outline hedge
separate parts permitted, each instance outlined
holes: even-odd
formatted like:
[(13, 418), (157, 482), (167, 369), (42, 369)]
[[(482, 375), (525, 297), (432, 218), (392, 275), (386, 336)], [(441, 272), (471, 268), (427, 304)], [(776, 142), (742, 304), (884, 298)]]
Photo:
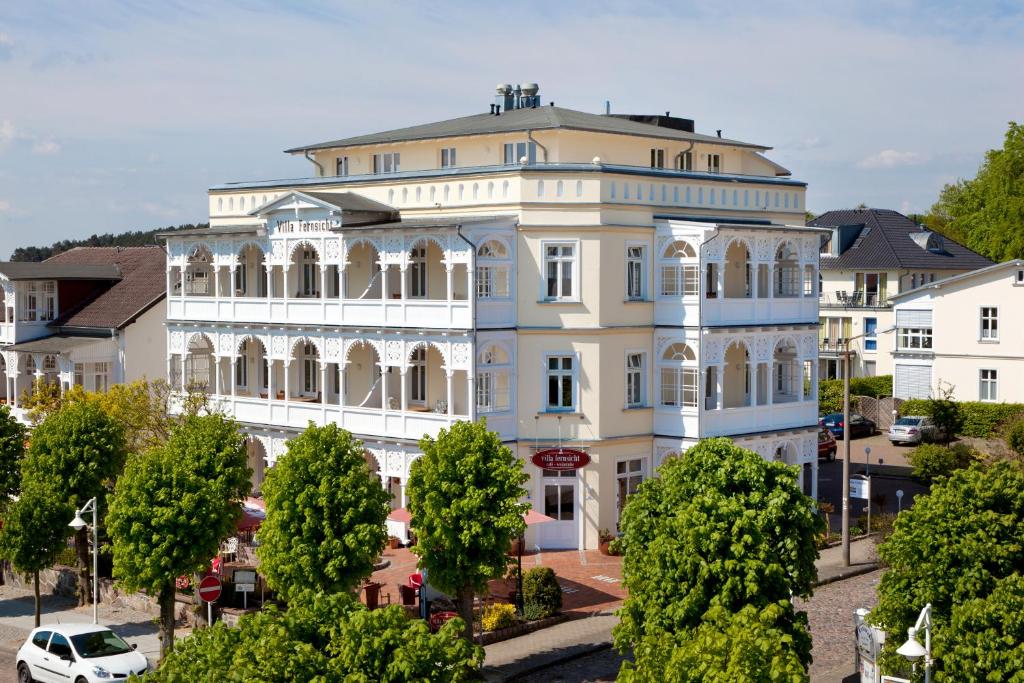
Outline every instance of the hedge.
[[(977, 438), (991, 438), (999, 434), (1003, 426), (1024, 416), (1024, 404), (1010, 403), (967, 402), (957, 402), (963, 423), (960, 435)], [(931, 407), (932, 403), (930, 399), (910, 399), (903, 402), (899, 409), (900, 416), (913, 415), (931, 416)]]
[[(875, 398), (892, 396), (892, 374), (866, 377), (855, 377), (850, 379), (850, 396), (869, 396)], [(837, 413), (842, 411), (843, 405), (843, 380), (839, 379), (819, 380), (819, 413), (824, 414)]]

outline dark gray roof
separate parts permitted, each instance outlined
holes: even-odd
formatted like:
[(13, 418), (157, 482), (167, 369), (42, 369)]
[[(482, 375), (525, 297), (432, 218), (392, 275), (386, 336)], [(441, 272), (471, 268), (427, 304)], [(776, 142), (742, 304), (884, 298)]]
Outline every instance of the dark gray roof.
[(74, 263), (48, 260), (41, 262), (0, 262), (0, 273), (9, 280), (38, 280), (42, 279), (59, 280), (105, 280), (112, 281), (121, 279), (121, 273), (117, 266), (112, 263), (98, 264)]
[(393, 213), (398, 212), (391, 206), (352, 192), (340, 192), (336, 193), (303, 191), (302, 194), (332, 205), (344, 211), (363, 211)]
[(844, 270), (856, 268), (905, 269), (973, 270), (991, 265), (992, 261), (948, 238), (935, 235), (930, 243), (940, 248), (925, 249), (917, 240), (924, 244), (930, 232), (899, 212), (893, 210), (866, 208), (828, 211), (809, 222), (809, 227), (840, 227), (843, 249), (839, 256), (821, 256), (821, 268), (825, 270)]
[(43, 353), (62, 354), (67, 353), (77, 348), (102, 341), (111, 337), (86, 336), (55, 335), (16, 344), (10, 347), (12, 350), (31, 353)]
[(180, 236), (213, 235), (242, 234), (255, 234), (264, 230), (263, 225), (238, 225), (210, 226), (177, 230), (170, 232), (165, 232), (157, 233), (155, 236), (159, 238), (164, 238)]
[(495, 134), (531, 130), (566, 129), (720, 144), (766, 150), (770, 147), (638, 122), (618, 117), (591, 113), (551, 106), (541, 106), (503, 112), (499, 115), (484, 113), (437, 122), (300, 146), (285, 150), (288, 154), (313, 150), (474, 135)]

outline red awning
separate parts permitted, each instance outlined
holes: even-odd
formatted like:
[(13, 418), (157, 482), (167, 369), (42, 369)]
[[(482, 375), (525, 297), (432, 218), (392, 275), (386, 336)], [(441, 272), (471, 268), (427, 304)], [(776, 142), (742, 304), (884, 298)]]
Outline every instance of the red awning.
[(400, 523), (409, 524), (411, 521), (411, 515), (406, 508), (402, 507), (391, 511), (387, 517), (388, 520)]
[(527, 526), (555, 521), (555, 519), (541, 513), (537, 512), (531, 508), (523, 516), (525, 522)]

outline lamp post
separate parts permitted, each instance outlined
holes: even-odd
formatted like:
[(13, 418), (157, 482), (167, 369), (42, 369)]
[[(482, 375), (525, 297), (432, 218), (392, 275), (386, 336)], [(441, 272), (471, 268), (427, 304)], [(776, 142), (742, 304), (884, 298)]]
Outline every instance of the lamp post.
[(92, 516), (93, 548), (93, 573), (92, 571), (93, 585), (92, 589), (93, 597), (93, 623), (98, 625), (98, 538), (97, 515), (97, 502), (94, 496), (80, 509), (76, 511), (75, 517), (68, 525), (77, 531), (87, 526), (87, 524), (81, 515), (91, 510)]
[[(850, 468), (850, 342), (865, 337), (867, 332), (842, 340), (844, 347), (843, 356), (843, 443), (844, 455), (843, 459), (842, 504), (842, 522), (841, 537), (843, 565), (848, 568), (851, 564), (849, 511), (850, 505), (850, 490), (849, 486)], [(876, 331), (876, 335), (892, 332), (896, 329), (895, 326), (882, 331)]]
[[(931, 673), (934, 662), (931, 656), (930, 636), (931, 618), (931, 606), (929, 602), (921, 611), (915, 625), (908, 628), (908, 640), (897, 649), (897, 653), (906, 658), (915, 668), (917, 660), (924, 658), (925, 674), (925, 683), (931, 683)], [(921, 628), (924, 628), (925, 636), (925, 642), (923, 647), (916, 637)]]

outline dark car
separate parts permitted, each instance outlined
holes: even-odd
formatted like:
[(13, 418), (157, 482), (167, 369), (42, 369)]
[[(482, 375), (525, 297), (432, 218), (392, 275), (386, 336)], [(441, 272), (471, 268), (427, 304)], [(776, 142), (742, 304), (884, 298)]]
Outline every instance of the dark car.
[[(850, 435), (851, 439), (863, 436), (872, 436), (876, 431), (876, 424), (871, 420), (861, 415), (855, 413), (850, 415)], [(819, 425), (830, 431), (836, 439), (842, 439), (844, 434), (843, 413), (833, 413), (822, 417), (819, 421)]]
[(837, 451), (837, 443), (831, 432), (827, 429), (822, 428), (818, 434), (818, 460), (824, 459), (831, 463), (835, 460)]

